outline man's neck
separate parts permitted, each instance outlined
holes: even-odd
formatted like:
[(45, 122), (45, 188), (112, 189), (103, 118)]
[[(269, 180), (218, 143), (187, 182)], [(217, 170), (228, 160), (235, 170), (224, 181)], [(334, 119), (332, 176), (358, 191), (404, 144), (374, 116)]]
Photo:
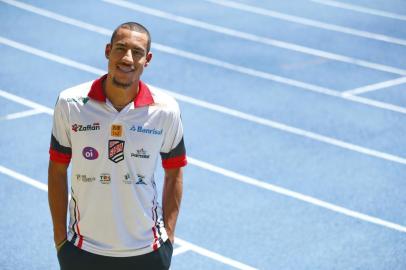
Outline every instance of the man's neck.
[(106, 96), (117, 110), (120, 111), (126, 106), (130, 103), (133, 102), (139, 90), (138, 87), (138, 81), (133, 83), (133, 84), (130, 88), (126, 89), (118, 87), (113, 84), (112, 80), (107, 77), (103, 82), (103, 90)]

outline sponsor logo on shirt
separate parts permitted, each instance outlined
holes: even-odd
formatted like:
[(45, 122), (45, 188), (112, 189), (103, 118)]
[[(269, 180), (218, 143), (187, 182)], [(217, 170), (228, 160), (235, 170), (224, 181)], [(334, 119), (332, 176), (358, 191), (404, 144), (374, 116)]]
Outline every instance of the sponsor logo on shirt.
[(95, 181), (95, 177), (89, 177), (86, 175), (76, 174), (76, 178), (78, 181), (87, 182), (91, 182)]
[(99, 123), (95, 123), (86, 125), (76, 124), (76, 123), (72, 125), (72, 130), (75, 132), (80, 132), (89, 131), (100, 130), (100, 125)]
[(110, 174), (106, 173), (102, 173), (99, 178), (100, 183), (103, 184), (110, 184), (111, 180), (111, 178)]
[(138, 181), (135, 183), (138, 185), (142, 184), (143, 185), (148, 185), (144, 182), (145, 176), (138, 174), (137, 175)]
[(123, 182), (126, 184), (132, 184), (136, 181), (133, 179), (131, 179), (131, 175), (128, 173), (127, 172), (124, 176)]
[(117, 125), (113, 124), (111, 127), (111, 136), (116, 137), (121, 137), (123, 132), (123, 130), (122, 125)]
[(140, 133), (155, 135), (161, 135), (163, 131), (163, 129), (158, 129), (152, 128), (154, 129), (143, 128), (142, 126), (138, 125), (134, 125), (129, 129), (132, 131)]
[(137, 175), (136, 179), (132, 178), (130, 174), (131, 173), (126, 173), (124, 176), (123, 182), (126, 184), (133, 184), (135, 183), (137, 185), (147, 185), (145, 181), (144, 182), (145, 176), (143, 175), (137, 174)]
[(148, 159), (151, 156), (142, 148), (138, 150), (136, 150), (136, 153), (131, 153), (131, 157), (140, 158)]
[(93, 160), (97, 159), (99, 155), (97, 150), (95, 148), (91, 147), (86, 147), (82, 150), (82, 154), (84, 158), (89, 160)]
[(85, 104), (89, 101), (89, 97), (78, 97), (74, 98), (67, 98), (67, 102), (72, 103), (80, 103)]
[(124, 148), (125, 142), (121, 140), (109, 140), (108, 145), (108, 158), (112, 161), (116, 163), (120, 162), (120, 161), (124, 160)]

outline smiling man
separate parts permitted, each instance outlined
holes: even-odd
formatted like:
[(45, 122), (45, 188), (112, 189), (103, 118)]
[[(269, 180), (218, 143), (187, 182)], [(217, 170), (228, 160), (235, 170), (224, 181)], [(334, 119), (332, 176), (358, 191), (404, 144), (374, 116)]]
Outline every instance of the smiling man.
[[(128, 22), (117, 27), (105, 49), (105, 55), (108, 60), (108, 73), (94, 81), (79, 85), (61, 92), (55, 107), (50, 149), (50, 159), (48, 171), (49, 202), (53, 223), (55, 245), (60, 266), (62, 270), (79, 269), (169, 269), (173, 250), (174, 233), (182, 196), (182, 188), (183, 178), (182, 167), (187, 164), (183, 136), (183, 131), (178, 104), (172, 97), (149, 87), (140, 80), (143, 71), (152, 59), (150, 34), (144, 26), (134, 22)], [(161, 207), (158, 201), (158, 196), (154, 176), (155, 166), (160, 155), (165, 173)], [(67, 169), (71, 163), (71, 199), (69, 203), (69, 224), (67, 228), (68, 191)]]

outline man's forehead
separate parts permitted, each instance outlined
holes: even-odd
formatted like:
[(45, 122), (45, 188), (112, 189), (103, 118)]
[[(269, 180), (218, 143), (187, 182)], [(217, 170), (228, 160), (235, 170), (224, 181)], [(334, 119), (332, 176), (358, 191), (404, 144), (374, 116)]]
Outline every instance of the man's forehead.
[(119, 28), (114, 38), (113, 43), (115, 44), (119, 43), (120, 44), (127, 45), (136, 44), (140, 45), (140, 43), (146, 46), (148, 42), (148, 37), (146, 33), (142, 33), (137, 31), (124, 28)]

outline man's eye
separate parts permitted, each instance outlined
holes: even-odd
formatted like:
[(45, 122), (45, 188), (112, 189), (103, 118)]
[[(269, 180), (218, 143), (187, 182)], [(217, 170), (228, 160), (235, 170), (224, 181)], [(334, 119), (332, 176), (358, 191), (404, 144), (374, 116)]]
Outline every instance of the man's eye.
[(134, 50), (131, 52), (135, 55), (143, 55), (143, 52), (136, 50)]

